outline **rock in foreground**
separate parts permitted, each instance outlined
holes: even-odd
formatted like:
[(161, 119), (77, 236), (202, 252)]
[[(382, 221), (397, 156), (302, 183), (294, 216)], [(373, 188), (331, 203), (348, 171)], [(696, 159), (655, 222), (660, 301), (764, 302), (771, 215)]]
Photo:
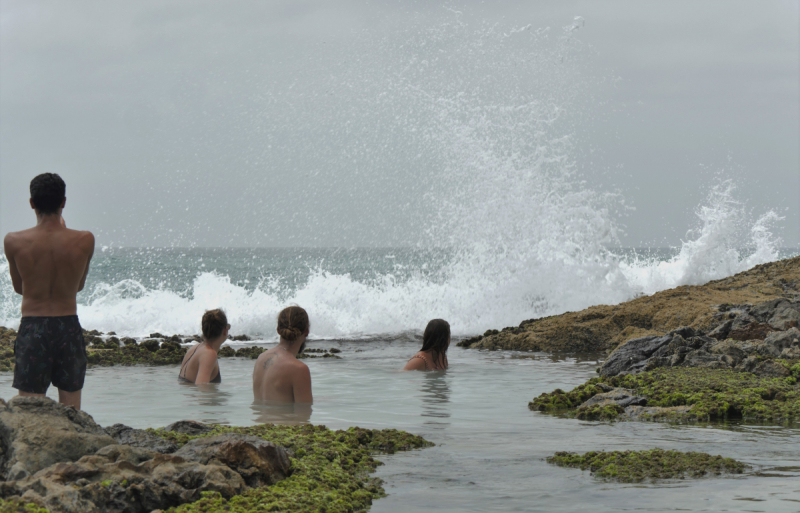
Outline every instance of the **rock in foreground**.
[(87, 414), (58, 404), (47, 398), (15, 398), (7, 404), (0, 399), (0, 467), (6, 479), (0, 482), (0, 511), (44, 511), (93, 513), (98, 512), (141, 513), (177, 507), (177, 511), (208, 511), (227, 510), (228, 500), (247, 511), (268, 503), (274, 506), (271, 510), (290, 511), (324, 510), (329, 512), (362, 510), (383, 493), (380, 483), (365, 476), (380, 463), (372, 458), (372, 453), (411, 449), (432, 445), (419, 437), (395, 430), (368, 430), (353, 428), (346, 431), (331, 431), (322, 426), (284, 426), (264, 425), (245, 428), (210, 426), (190, 421), (179, 421), (168, 426), (171, 430), (138, 430), (119, 424), (103, 429)]
[(637, 451), (589, 452), (582, 455), (566, 452), (558, 452), (553, 456), (547, 458), (548, 462), (559, 466), (577, 468), (590, 471), (595, 477), (630, 483), (649, 480), (697, 478), (709, 475), (734, 474), (741, 474), (748, 466), (730, 458), (695, 452), (684, 452), (669, 450), (654, 449), (645, 451)]

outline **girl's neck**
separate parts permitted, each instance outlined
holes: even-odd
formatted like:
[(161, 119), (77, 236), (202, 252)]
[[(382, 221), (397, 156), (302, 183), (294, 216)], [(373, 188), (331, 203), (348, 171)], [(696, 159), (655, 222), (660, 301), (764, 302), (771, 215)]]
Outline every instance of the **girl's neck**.
[(221, 337), (218, 337), (218, 338), (210, 340), (204, 340), (204, 343), (213, 350), (218, 353), (222, 344), (225, 342), (225, 338)]

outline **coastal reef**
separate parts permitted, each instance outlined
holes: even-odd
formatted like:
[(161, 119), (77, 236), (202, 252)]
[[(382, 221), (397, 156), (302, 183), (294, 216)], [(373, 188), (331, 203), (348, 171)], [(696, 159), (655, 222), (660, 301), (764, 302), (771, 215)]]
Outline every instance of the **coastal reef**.
[[(565, 415), (587, 420), (716, 421), (744, 419), (751, 421), (790, 424), (800, 420), (800, 388), (794, 379), (757, 376), (751, 373), (722, 369), (684, 368), (662, 368), (638, 374), (594, 378), (568, 392), (559, 389), (536, 397), (528, 404), (531, 410)], [(800, 365), (794, 371), (800, 373)]]
[(119, 424), (105, 428), (97, 425), (89, 415), (45, 398), (35, 397), (0, 402), (0, 512), (108, 512), (143, 513), (155, 510), (180, 511), (365, 511), (373, 499), (384, 495), (381, 481), (367, 477), (380, 463), (371, 456), (375, 453), (414, 449), (432, 445), (421, 438), (401, 431), (352, 428), (336, 432), (321, 426), (277, 426), (268, 424), (244, 428), (210, 426), (190, 421), (181, 421), (160, 429), (139, 430)]
[[(560, 315), (522, 321), (519, 326), (487, 331), (484, 335), (464, 340), (458, 343), (459, 347), (495, 350), (516, 350), (562, 352), (586, 352), (611, 351), (624, 341), (649, 335), (660, 336), (681, 327), (689, 327), (698, 332), (707, 334), (719, 325), (722, 316), (742, 310), (744, 305), (754, 305), (780, 299), (800, 302), (800, 256), (758, 266), (733, 276), (698, 286), (683, 286), (642, 297), (614, 306), (604, 305), (593, 306), (579, 312), (568, 312)], [(773, 330), (769, 323), (761, 321), (751, 314), (756, 323), (748, 329), (742, 324), (750, 318), (742, 317), (740, 324), (732, 328), (732, 337), (741, 339), (762, 339)]]
[[(84, 330), (84, 338), (86, 345), (88, 367), (105, 366), (125, 366), (140, 365), (155, 366), (180, 364), (188, 348), (182, 344), (203, 340), (198, 335), (188, 336), (173, 335), (168, 337), (159, 333), (153, 333), (141, 341), (128, 337), (118, 338), (114, 332), (104, 334), (95, 330), (88, 331)], [(0, 373), (13, 371), (15, 364), (13, 348), (17, 333), (12, 329), (0, 326)], [(251, 346), (235, 349), (230, 346), (224, 346), (220, 349), (219, 358), (234, 357), (256, 359), (266, 348), (258, 346)], [(297, 359), (312, 358), (327, 358), (340, 359), (341, 350), (336, 348), (328, 349), (308, 349), (297, 355)], [(246, 334), (230, 338), (235, 341), (250, 341)]]
[(733, 459), (696, 452), (683, 452), (671, 450), (653, 449), (652, 450), (636, 451), (587, 452), (581, 455), (568, 452), (558, 452), (553, 456), (547, 458), (547, 462), (555, 465), (589, 470), (594, 477), (627, 483), (673, 479), (698, 478), (711, 475), (740, 474), (746, 470), (748, 466)]

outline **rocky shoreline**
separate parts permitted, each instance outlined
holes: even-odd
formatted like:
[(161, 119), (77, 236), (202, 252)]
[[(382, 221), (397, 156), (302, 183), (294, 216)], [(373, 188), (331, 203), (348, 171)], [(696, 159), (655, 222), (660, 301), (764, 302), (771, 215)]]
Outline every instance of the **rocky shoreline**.
[[(166, 336), (159, 333), (153, 333), (140, 340), (128, 337), (118, 338), (114, 332), (104, 333), (94, 330), (84, 330), (84, 338), (86, 346), (88, 367), (121, 365), (119, 366), (146, 365), (153, 366), (181, 364), (190, 343), (203, 341), (199, 335), (185, 336), (178, 335)], [(16, 330), (0, 326), (0, 373), (13, 371), (15, 363), (13, 350)], [(259, 346), (249, 346), (236, 349), (225, 344), (220, 350), (219, 357), (223, 358), (234, 357), (256, 359), (266, 348)], [(328, 349), (307, 349), (296, 356), (300, 359), (309, 358), (340, 358), (341, 349), (336, 348)], [(252, 341), (247, 335), (231, 337), (231, 341)]]
[(272, 510), (345, 512), (366, 510), (373, 500), (385, 494), (380, 480), (367, 477), (381, 463), (373, 458), (373, 454), (424, 448), (433, 445), (420, 437), (396, 430), (373, 430), (356, 428), (334, 431), (322, 426), (280, 426), (269, 424), (246, 427), (206, 425), (191, 421), (180, 421), (160, 429), (139, 430), (118, 424), (105, 428), (100, 426), (86, 413), (59, 404), (47, 398), (17, 398), (7, 403), (0, 399), (0, 512), (19, 512), (144, 513), (154, 511), (187, 512), (235, 510), (240, 511)]

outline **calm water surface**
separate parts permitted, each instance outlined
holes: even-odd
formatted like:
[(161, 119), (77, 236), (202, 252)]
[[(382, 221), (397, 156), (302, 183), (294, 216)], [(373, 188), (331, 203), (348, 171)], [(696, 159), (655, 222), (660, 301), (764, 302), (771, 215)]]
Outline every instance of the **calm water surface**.
[[(538, 354), (465, 350), (454, 347), (450, 352), (451, 369), (445, 373), (402, 373), (396, 371), (420, 344), (403, 339), (366, 342), (340, 341), (312, 342), (309, 347), (340, 347), (343, 360), (307, 359), (312, 375), (315, 400), (310, 422), (334, 428), (353, 426), (402, 429), (419, 434), (437, 445), (433, 448), (378, 457), (387, 464), (379, 468), (377, 475), (385, 479), (388, 497), (375, 502), (372, 512), (419, 511), (672, 511), (800, 511), (800, 428), (740, 425), (678, 425), (639, 423), (598, 423), (556, 418), (527, 410), (527, 402), (536, 395), (560, 387), (568, 390), (594, 375), (598, 362), (594, 357), (560, 358)], [(221, 359), (222, 384), (202, 388), (177, 384), (178, 367), (101, 368), (88, 370), (83, 402), (85, 410), (104, 426), (119, 422), (136, 427), (158, 427), (182, 418), (234, 425), (287, 420), (286, 412), (252, 406), (252, 359)], [(755, 466), (747, 475), (731, 478), (630, 485), (603, 482), (590, 477), (588, 472), (551, 466), (543, 459), (556, 451), (651, 449), (656, 448), (703, 451), (733, 457)], [(15, 395), (9, 374), (0, 375), (0, 393), (5, 399)]]

